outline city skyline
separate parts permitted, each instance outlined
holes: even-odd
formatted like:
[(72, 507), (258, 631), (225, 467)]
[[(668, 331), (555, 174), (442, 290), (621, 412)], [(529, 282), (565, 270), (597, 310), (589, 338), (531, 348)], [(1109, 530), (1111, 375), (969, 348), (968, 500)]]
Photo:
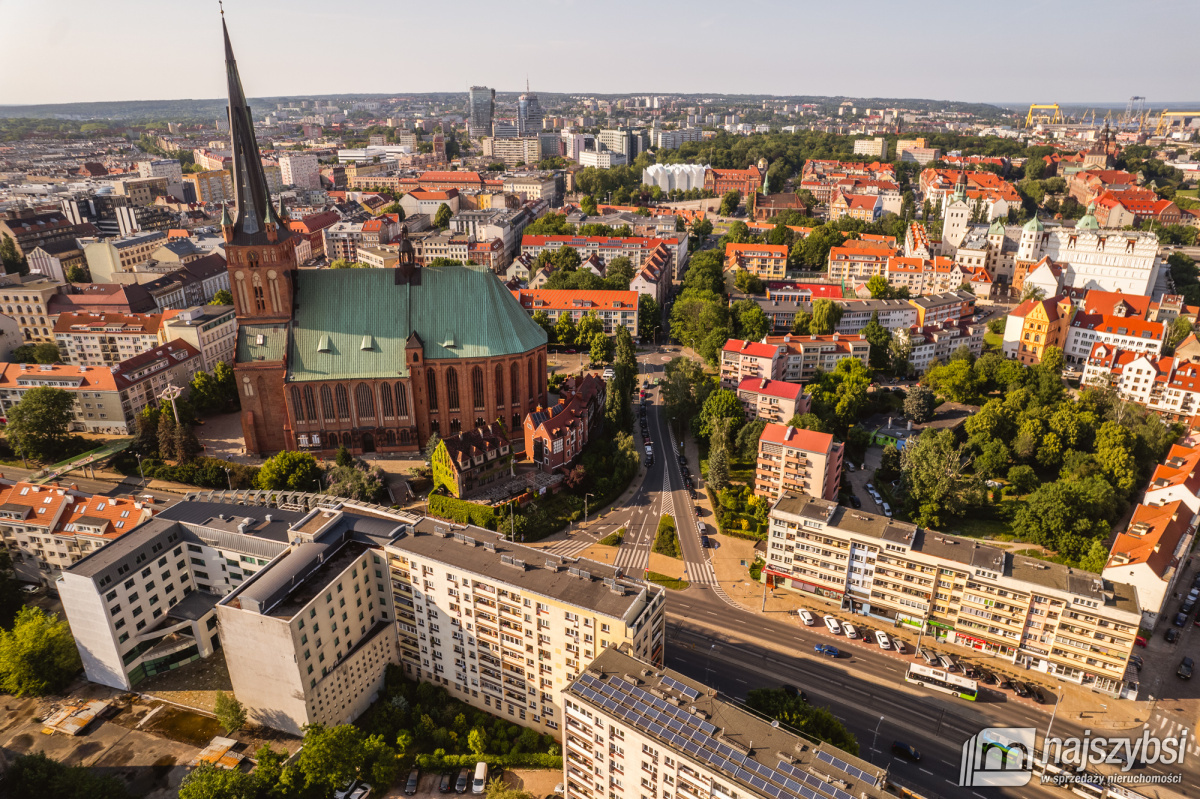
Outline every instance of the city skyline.
[[(1023, 0), (1006, 8), (1011, 20), (1037, 19), (1043, 38), (1022, 37), (1027, 26), (997, 26), (993, 8), (934, 3), (919, 17), (887, 18), (888, 4), (868, 1), (859, 19), (877, 18), (898, 50), (924, 42), (940, 55), (929, 60), (916, 48), (910, 68), (897, 69), (887, 44), (859, 54), (846, 40), (862, 43), (862, 36), (830, 6), (756, 3), (771, 30), (828, 31), (822, 37), (798, 36), (795, 48), (751, 29), (746, 38), (756, 40), (754, 60), (732, 60), (722, 54), (717, 32), (736, 29), (755, 14), (707, 2), (691, 6), (685, 19), (673, 11), (618, 3), (610, 18), (586, 18), (575, 3), (556, 4), (563, 14), (530, 14), (521, 35), (540, 42), (541, 58), (487, 66), (444, 58), (448, 51), (436, 28), (469, 51), (496, 41), (491, 29), (454, 28), (435, 17), (432, 8), (405, 10), (372, 0), (356, 7), (372, 24), (355, 33), (349, 64), (383, 58), (399, 44), (412, 71), (368, 68), (353, 76), (321, 59), (300, 58), (296, 46), (313, 33), (357, 22), (343, 12), (302, 0), (280, 15), (262, 4), (232, 3), (227, 6), (236, 48), (241, 37), (248, 97), (465, 92), (472, 85), (495, 86), (500, 93), (522, 91), (527, 75), (533, 92), (582, 94), (691, 93), (914, 98), (1004, 104), (1022, 96), (1040, 102), (1117, 104), (1130, 95), (1147, 95), (1153, 107), (1192, 93), (1185, 51), (1165, 48), (1155, 53), (1155, 71), (1131, 69), (1128, 59), (1096, 59), (1095, 52), (1112, 52), (1121, 43), (1116, 25), (1075, 36), (1080, 20), (1114, 18), (1123, 10), (1116, 2), (1069, 2), (1047, 7)], [(0, 92), (0, 105), (19, 105), (221, 97), (221, 73), (200, 67), (220, 53), (217, 4), (175, 7), (132, 0), (118, 22), (105, 7), (65, 0), (52, 7), (8, 5), (6, 32), (0, 34), (0, 71), (38, 76)], [(645, 36), (629, 36), (629, 6), (647, 37), (659, 29), (698, 65), (662, 71), (661, 56), (650, 60)], [(1200, 21), (1200, 9), (1183, 2), (1157, 3), (1157, 13), (1180, 27)], [(996, 64), (964, 69), (951, 65), (983, 56)], [(149, 68), (162, 54), (171, 54), (175, 68)], [(106, 33), (151, 47), (114, 46)], [(77, 81), (79, 58), (88, 59), (88, 83)], [(158, 36), (172, 46), (158, 50), (152, 45)], [(53, 54), (70, 52), (70, 61)]]

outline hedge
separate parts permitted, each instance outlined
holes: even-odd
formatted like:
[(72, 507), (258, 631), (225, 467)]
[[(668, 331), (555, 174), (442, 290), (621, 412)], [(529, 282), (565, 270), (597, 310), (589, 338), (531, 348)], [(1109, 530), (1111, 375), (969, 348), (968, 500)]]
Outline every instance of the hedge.
[(755, 526), (749, 532), (727, 523), (733, 519), (741, 517), (726, 510), (720, 503), (719, 499), (711, 488), (706, 485), (706, 491), (710, 504), (713, 509), (718, 529), (721, 534), (743, 539), (757, 541), (764, 540), (766, 526), (755, 521)]
[(450, 755), (423, 754), (416, 757), (415, 762), (419, 768), (429, 771), (458, 767), (473, 767), (479, 762), (486, 762), (490, 768), (540, 768), (561, 770), (563, 766), (563, 756), (540, 753), (521, 753), (514, 755), (476, 755), (472, 754)]
[(493, 530), (497, 529), (497, 516), (495, 510), (491, 507), (461, 500), (440, 494), (432, 494), (429, 498), (428, 506), (430, 515), (453, 521), (460, 524), (471, 524)]
[(601, 539), (598, 543), (602, 545), (614, 547), (620, 546), (627, 531), (627, 528), (623, 526), (616, 531)]
[(673, 518), (667, 514), (663, 514), (660, 519), (652, 548), (652, 552), (678, 559), (682, 559), (680, 544)]
[(686, 590), (691, 585), (688, 581), (667, 576), (657, 572), (649, 571), (646, 576), (647, 580), (668, 589), (675, 590)]

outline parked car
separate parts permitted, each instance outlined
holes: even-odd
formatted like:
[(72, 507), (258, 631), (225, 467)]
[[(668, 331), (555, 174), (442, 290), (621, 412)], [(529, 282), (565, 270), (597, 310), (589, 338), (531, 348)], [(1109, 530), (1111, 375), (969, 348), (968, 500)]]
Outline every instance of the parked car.
[(901, 654), (905, 654), (906, 650), (904, 642), (898, 638), (892, 638), (891, 642), (897, 653)]
[(1012, 690), (1020, 697), (1027, 698), (1031, 695), (1027, 685), (1018, 680), (1012, 680)]
[(875, 631), (875, 639), (880, 648), (886, 650), (891, 650), (891, 643), (887, 635), (882, 631)]
[(823, 619), (825, 624), (831, 633), (838, 635), (842, 634), (842, 629), (838, 620), (834, 617), (830, 615), (823, 616)]
[(938, 659), (936, 655), (928, 650), (923, 648), (921, 648), (918, 653), (921, 658), (930, 666), (934, 666), (938, 665)]
[(1144, 662), (1141, 656), (1134, 654), (1130, 654), (1129, 659), (1130, 663), (1134, 666), (1136, 670), (1140, 672), (1143, 668)]
[(1138, 646), (1143, 648), (1147, 647), (1148, 643), (1144, 637), (1139, 636), (1135, 638), (1134, 644)]
[(998, 682), (995, 674), (985, 669), (978, 669), (978, 680), (989, 685), (994, 685)]
[(1027, 686), (1032, 697), (1038, 704), (1046, 704), (1046, 695), (1038, 685), (1034, 683), (1027, 683)]
[(652, 445), (650, 444), (646, 444), (645, 447), (645, 451), (648, 456), (652, 456), (653, 454)]
[(1175, 627), (1183, 627), (1186, 623), (1188, 617), (1186, 612), (1180, 612), (1175, 615), (1174, 622)]
[(420, 780), (420, 769), (414, 768), (409, 771), (404, 790), (404, 793), (409, 796), (415, 795), (418, 789)]
[(849, 501), (852, 507), (856, 509), (860, 509), (862, 505), (861, 500), (855, 495), (851, 494), (849, 497)]
[(892, 753), (902, 758), (916, 762), (920, 762), (921, 758), (921, 754), (915, 748), (908, 744), (898, 740), (893, 742), (891, 749)]
[(955, 671), (957, 663), (948, 655), (938, 655), (937, 658), (940, 666), (947, 671)]
[(848, 622), (842, 623), (843, 630), (846, 636), (851, 639), (858, 639), (858, 632), (852, 623)]
[(471, 776), (471, 769), (463, 767), (459, 770), (457, 778), (455, 782), (455, 793), (460, 794), (465, 794), (469, 787)]
[(453, 792), (455, 779), (457, 775), (455, 771), (446, 771), (441, 774), (439, 781), (439, 792), (445, 794)]
[(1194, 662), (1191, 657), (1184, 657), (1177, 671), (1177, 676), (1181, 679), (1188, 679), (1190, 680), (1193, 674)]
[(1174, 645), (1179, 639), (1180, 633), (1178, 629), (1171, 627), (1173, 628), (1167, 628), (1164, 634), (1164, 637), (1167, 642)]
[(883, 512), (885, 516), (890, 517), (893, 515), (892, 510), (890, 506), (887, 502), (882, 502), (881, 504)]
[(833, 658), (838, 658), (840, 654), (839, 650), (831, 645), (819, 644), (814, 647), (814, 649), (817, 654)]
[(706, 535), (702, 535), (701, 540), (702, 548), (710, 548), (710, 538)]
[(602, 374), (602, 378), (605, 380), (610, 380), (615, 378), (615, 371), (611, 367), (605, 369)]
[(873, 495), (877, 494), (875, 487), (871, 482), (866, 485), (866, 490)]
[(1012, 681), (1007, 678), (1004, 678), (1000, 680), (998, 687), (1002, 690), (1015, 690), (1015, 686)]
[(678, 460), (681, 466), (686, 466), (687, 464), (686, 456), (682, 455), (682, 454), (678, 456)]
[(816, 619), (812, 613), (804, 609), (797, 610), (797, 615), (805, 626), (814, 626), (816, 623)]

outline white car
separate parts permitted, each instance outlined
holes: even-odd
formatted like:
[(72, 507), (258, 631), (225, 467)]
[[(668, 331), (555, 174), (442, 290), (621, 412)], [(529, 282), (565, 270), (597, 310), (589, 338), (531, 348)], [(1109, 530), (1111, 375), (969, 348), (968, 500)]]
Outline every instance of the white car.
[(615, 378), (615, 371), (611, 368), (606, 368), (601, 375), (604, 380), (610, 380)]
[(905, 645), (903, 641), (897, 638), (898, 639), (891, 639), (891, 642), (896, 652), (900, 654), (905, 654), (906, 650)]
[(651, 456), (653, 455), (652, 445), (646, 445), (645, 449), (646, 455)]
[(892, 510), (890, 506), (887, 502), (881, 502), (883, 512), (885, 516), (892, 517)]
[(797, 611), (797, 615), (805, 626), (814, 626), (816, 622), (815, 616), (807, 610), (801, 609)]
[(828, 629), (832, 634), (839, 635), (843, 632), (840, 624), (836, 618), (830, 615), (825, 615), (823, 620)]
[(842, 624), (842, 626), (846, 636), (851, 639), (858, 639), (858, 633), (855, 627), (851, 623), (847, 622)]
[(888, 650), (892, 648), (891, 643), (887, 635), (882, 631), (876, 631), (875, 634), (876, 641), (881, 649)]

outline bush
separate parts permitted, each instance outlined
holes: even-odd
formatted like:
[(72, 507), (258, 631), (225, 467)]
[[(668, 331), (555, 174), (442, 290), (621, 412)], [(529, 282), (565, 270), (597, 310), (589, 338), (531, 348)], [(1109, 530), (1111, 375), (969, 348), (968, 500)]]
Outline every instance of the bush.
[(563, 760), (561, 755), (537, 753), (526, 753), (502, 755), (484, 754), (439, 755), (435, 753), (418, 755), (415, 760), (416, 766), (424, 770), (437, 771), (458, 767), (473, 767), (479, 762), (487, 762), (490, 768), (536, 768), (562, 770)]
[[(172, 466), (156, 459), (146, 458), (141, 461), (142, 472), (147, 479), (158, 479), (211, 489), (228, 489), (231, 483), (234, 489), (255, 488), (259, 468), (212, 458), (201, 457), (190, 462)], [(129, 474), (134, 475), (139, 474), (136, 459), (121, 461), (119, 468)]]
[(660, 519), (652, 549), (655, 553), (678, 559), (682, 558), (680, 544), (676, 528), (673, 519), (670, 515), (664, 514)]
[(443, 495), (434, 494), (429, 497), (429, 514), (435, 516), (453, 521), (460, 524), (471, 524), (493, 530), (497, 530), (497, 514), (493, 508)]
[(687, 580), (673, 578), (657, 572), (649, 571), (647, 574), (647, 580), (668, 589), (675, 590), (685, 590), (691, 585)]
[(602, 545), (615, 547), (620, 546), (627, 531), (627, 527), (621, 527), (621, 528), (605, 537), (601, 539), (598, 543)]

